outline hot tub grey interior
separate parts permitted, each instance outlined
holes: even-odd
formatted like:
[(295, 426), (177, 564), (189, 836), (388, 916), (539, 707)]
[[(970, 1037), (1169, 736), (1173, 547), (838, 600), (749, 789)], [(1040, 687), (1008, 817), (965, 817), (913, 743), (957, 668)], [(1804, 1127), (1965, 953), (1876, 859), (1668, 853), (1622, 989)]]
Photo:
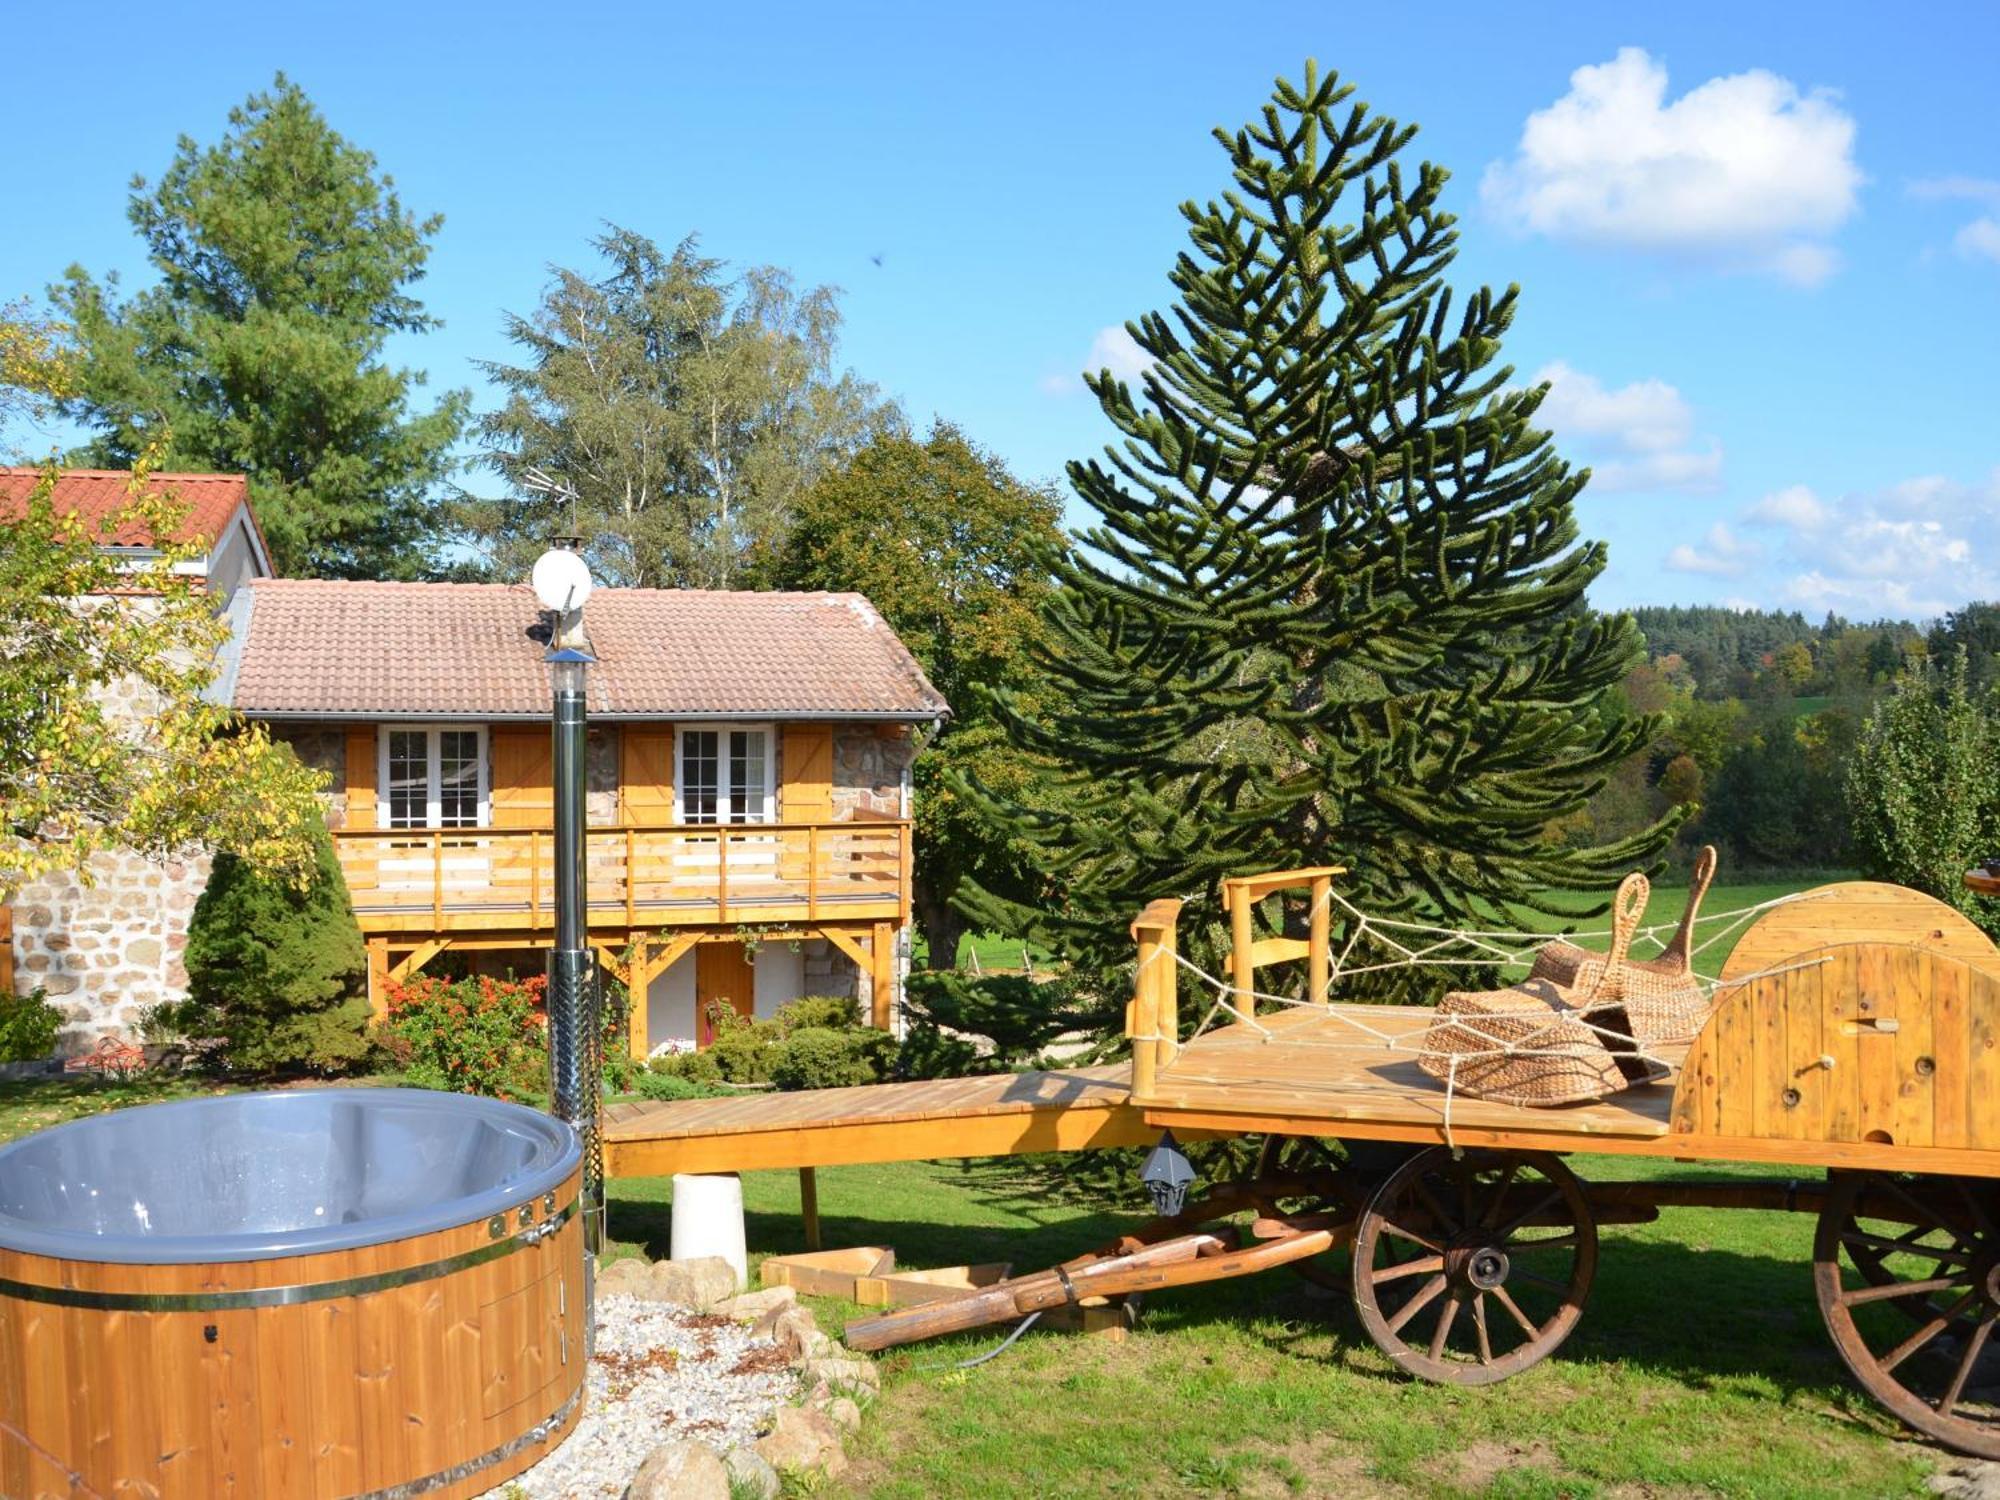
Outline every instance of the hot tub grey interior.
[(480, 1097), (400, 1089), (332, 1088), (213, 1097), (120, 1110), (55, 1127), (0, 1149), (0, 1248), (83, 1261), (168, 1264), (302, 1255), (388, 1242), (482, 1219), (549, 1192), (576, 1170), (581, 1150), (571, 1127), (529, 1108)]

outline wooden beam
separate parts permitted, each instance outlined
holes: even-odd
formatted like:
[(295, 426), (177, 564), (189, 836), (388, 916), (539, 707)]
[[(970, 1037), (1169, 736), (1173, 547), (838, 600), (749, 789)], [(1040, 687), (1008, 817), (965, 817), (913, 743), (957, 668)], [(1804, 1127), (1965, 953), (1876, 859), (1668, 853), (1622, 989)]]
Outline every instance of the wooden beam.
[(1310, 897), (1308, 957), (1308, 984), (1307, 997), (1310, 1003), (1325, 1005), (1330, 1003), (1330, 988), (1331, 875), (1315, 877), (1310, 886)]
[(845, 929), (837, 927), (822, 927), (818, 933), (852, 960), (865, 975), (873, 970), (870, 950)]
[(1312, 948), (1308, 940), (1278, 936), (1253, 941), (1250, 946), (1250, 962), (1252, 968), (1309, 957)]
[(1249, 892), (1249, 899), (1254, 902), (1278, 890), (1311, 885), (1318, 880), (1326, 879), (1346, 873), (1346, 867), (1334, 866), (1319, 866), (1264, 873), (1248, 876), (1227, 878), (1222, 883), (1226, 895), (1231, 889)]
[(434, 939), (419, 944), (389, 968), (388, 977), (391, 981), (401, 982), (422, 968), (425, 963), (449, 946), (448, 941)]
[(378, 1021), (385, 1017), (387, 1012), (386, 987), (390, 979), (387, 938), (375, 937), (367, 940), (368, 966), (367, 992), (371, 1016)]
[(816, 1170), (813, 1166), (802, 1166), (798, 1169), (801, 1194), (801, 1211), (805, 1243), (808, 1251), (819, 1251), (822, 1245), (817, 1193)]
[(887, 922), (876, 922), (873, 927), (872, 945), (873, 959), (871, 1006), (871, 1022), (876, 1029), (887, 1031), (893, 1026), (893, 1006), (896, 975), (896, 957), (893, 925)]
[(1248, 884), (1243, 882), (1225, 882), (1232, 936), (1230, 967), (1234, 1005), (1244, 1019), (1255, 1015), (1256, 1003), (1253, 992), (1255, 962), (1252, 937), (1252, 922), (1255, 899)]

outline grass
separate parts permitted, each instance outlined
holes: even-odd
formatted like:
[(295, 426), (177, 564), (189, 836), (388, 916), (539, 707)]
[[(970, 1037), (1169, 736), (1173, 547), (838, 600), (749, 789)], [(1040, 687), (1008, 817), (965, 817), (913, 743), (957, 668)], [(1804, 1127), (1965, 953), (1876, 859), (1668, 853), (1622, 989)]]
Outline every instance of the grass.
[[(851, 1451), (856, 1465), (835, 1492), (903, 1500), (1029, 1496), (1380, 1495), (1521, 1497), (1721, 1494), (1768, 1497), (1920, 1494), (1940, 1455), (1912, 1440), (1847, 1381), (1820, 1323), (1810, 1287), (1810, 1216), (1670, 1209), (1654, 1224), (1606, 1229), (1597, 1286), (1580, 1328), (1554, 1359), (1492, 1390), (1450, 1389), (1401, 1379), (1363, 1337), (1351, 1310), (1284, 1271), (1153, 1297), (1139, 1333), (1121, 1345), (1032, 1330), (1004, 1356), (970, 1371), (940, 1368), (993, 1347), (1005, 1330), (990, 1330), (885, 1353), (883, 1398)], [(1140, 1216), (1058, 1197), (1030, 1163), (996, 1162), (824, 1168), (818, 1175), (822, 1221), (828, 1245), (888, 1244), (909, 1267), (1008, 1259), (1027, 1272), (1093, 1246)], [(744, 1177), (749, 1239), (759, 1254), (802, 1249), (795, 1175), (763, 1172)], [(609, 1225), (618, 1240), (664, 1255), (668, 1236), (668, 1184), (649, 1180), (612, 1183)], [(1734, 1169), (1674, 1167), (1609, 1158), (1573, 1159), (1586, 1180)], [(834, 1329), (857, 1308), (821, 1302), (821, 1323)]]

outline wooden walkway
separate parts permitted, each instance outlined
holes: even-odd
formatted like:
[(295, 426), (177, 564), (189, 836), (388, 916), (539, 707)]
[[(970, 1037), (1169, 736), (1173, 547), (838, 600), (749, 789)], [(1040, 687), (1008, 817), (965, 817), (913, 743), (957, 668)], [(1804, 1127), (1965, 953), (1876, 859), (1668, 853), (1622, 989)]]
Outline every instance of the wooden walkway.
[(1096, 1067), (674, 1102), (630, 1102), (609, 1107), (602, 1127), (607, 1175), (617, 1177), (754, 1170), (1059, 1151), (1150, 1143), (1158, 1133), (1129, 1102), (1128, 1064)]

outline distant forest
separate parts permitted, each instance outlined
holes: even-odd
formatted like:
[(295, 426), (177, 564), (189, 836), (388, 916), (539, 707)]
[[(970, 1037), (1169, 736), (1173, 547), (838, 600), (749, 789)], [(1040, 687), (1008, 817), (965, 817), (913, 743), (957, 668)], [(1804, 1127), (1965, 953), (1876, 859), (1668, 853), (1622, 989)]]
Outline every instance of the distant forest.
[(1851, 621), (1831, 614), (1816, 625), (1800, 612), (1737, 610), (1708, 606), (1647, 607), (1630, 611), (1645, 638), (1645, 657), (1599, 709), (1608, 715), (1655, 713), (1660, 727), (1649, 744), (1620, 767), (1589, 805), (1551, 827), (1551, 835), (1585, 844), (1626, 834), (1677, 806), (1690, 814), (1677, 850), (1684, 857), (1702, 842), (1715, 842), (1735, 870), (1841, 869), (1853, 863), (1845, 795), (1848, 768), (1864, 725), (1880, 701), (1922, 672), (1926, 663), (1964, 651), (1970, 684), (1979, 691), (2000, 681), (2000, 604), (1974, 603), (1926, 626), (1903, 620)]

